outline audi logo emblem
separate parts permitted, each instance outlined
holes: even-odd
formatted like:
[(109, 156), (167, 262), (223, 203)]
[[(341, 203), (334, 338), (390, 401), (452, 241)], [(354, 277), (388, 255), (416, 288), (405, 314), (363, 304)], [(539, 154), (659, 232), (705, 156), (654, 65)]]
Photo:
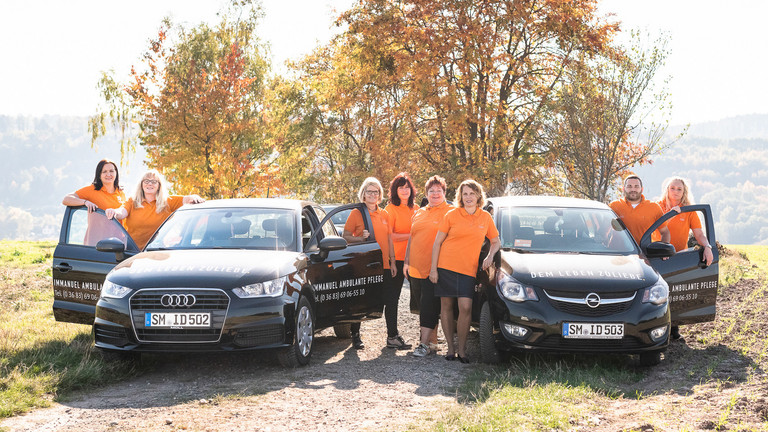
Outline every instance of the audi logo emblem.
[(193, 306), (196, 302), (196, 297), (191, 294), (164, 294), (160, 300), (161, 305), (165, 307), (189, 307)]
[(600, 298), (598, 294), (594, 293), (590, 293), (586, 296), (585, 300), (586, 304), (591, 308), (597, 308), (600, 304), (601, 299)]

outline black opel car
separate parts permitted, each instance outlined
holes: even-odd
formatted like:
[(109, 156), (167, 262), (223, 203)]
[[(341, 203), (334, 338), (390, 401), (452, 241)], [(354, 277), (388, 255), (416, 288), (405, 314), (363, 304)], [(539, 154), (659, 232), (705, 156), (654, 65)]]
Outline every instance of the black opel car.
[[(490, 363), (497, 362), (502, 354), (511, 351), (530, 351), (637, 354), (641, 365), (657, 365), (670, 340), (670, 325), (714, 320), (718, 277), (718, 251), (714, 248), (714, 262), (709, 266), (704, 265), (701, 248), (690, 248), (676, 253), (671, 244), (651, 241), (651, 233), (677, 213), (671, 211), (649, 228), (638, 245), (612, 210), (603, 203), (572, 198), (521, 196), (488, 199), (503, 244), (496, 265), (478, 275), (482, 287), (474, 303), (474, 316), (479, 328), (482, 360)], [(712, 214), (708, 204), (682, 207), (682, 212), (697, 212), (711, 245), (716, 245)]]
[[(101, 210), (89, 214), (85, 207), (67, 208), (53, 260), (54, 313), (56, 320), (93, 325), (96, 347), (110, 357), (133, 357), (140, 352), (182, 352), (275, 349), (282, 364), (289, 366), (306, 365), (311, 359), (314, 331), (333, 326), (338, 336), (348, 336), (350, 323), (382, 316), (383, 255), (372, 235), (367, 242), (349, 245), (338, 234), (331, 219), (335, 213), (363, 206), (359, 204), (340, 206), (327, 215), (321, 207), (306, 201), (271, 199), (212, 200), (180, 208), (159, 228), (143, 251), (139, 250), (119, 222), (107, 219)], [(363, 211), (364, 220), (372, 234), (368, 212)], [(84, 244), (84, 239), (101, 239), (95, 244)]]

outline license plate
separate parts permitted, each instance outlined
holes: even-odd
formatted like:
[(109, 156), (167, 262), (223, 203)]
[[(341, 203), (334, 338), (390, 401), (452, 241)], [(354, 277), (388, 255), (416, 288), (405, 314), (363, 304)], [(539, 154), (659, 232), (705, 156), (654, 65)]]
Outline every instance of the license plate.
[(624, 324), (596, 323), (563, 323), (562, 334), (563, 338), (588, 339), (621, 339), (624, 335)]
[(189, 312), (169, 313), (155, 313), (145, 312), (145, 327), (158, 328), (211, 328), (211, 313), (193, 313)]

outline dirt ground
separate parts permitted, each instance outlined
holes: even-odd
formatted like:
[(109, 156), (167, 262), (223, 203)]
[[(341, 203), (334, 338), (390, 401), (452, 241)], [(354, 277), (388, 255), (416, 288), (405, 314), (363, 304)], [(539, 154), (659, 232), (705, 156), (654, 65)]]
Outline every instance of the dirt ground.
[[(150, 371), (128, 381), (87, 392), (47, 408), (1, 421), (0, 427), (15, 431), (118, 431), (141, 430), (240, 431), (399, 430), (410, 429), (424, 421), (431, 422), (459, 403), (455, 389), (472, 369), (485, 366), (446, 361), (440, 355), (423, 358), (411, 357), (410, 352), (386, 349), (384, 319), (364, 322), (362, 332), (366, 348), (360, 352), (351, 348), (348, 340), (336, 339), (331, 329), (318, 333), (311, 366), (292, 370), (283, 369), (267, 354), (227, 354), (184, 356), (150, 356)], [(718, 324), (706, 323), (682, 328), (684, 339), (673, 343), (659, 366), (648, 369), (638, 394), (616, 398), (595, 411), (594, 405), (584, 407), (587, 417), (572, 426), (574, 431), (653, 431), (766, 430), (768, 423), (768, 376), (758, 360), (765, 343), (739, 347), (702, 343)], [(719, 297), (718, 320), (751, 319), (756, 333), (763, 336), (768, 330), (767, 299), (750, 297), (765, 281), (744, 280)], [(400, 329), (409, 342), (416, 342), (417, 317), (407, 311), (409, 292), (404, 288), (400, 309)], [(469, 356), (476, 361), (479, 356), (476, 332), (470, 333)], [(738, 305), (747, 299), (755, 305), (748, 317)]]

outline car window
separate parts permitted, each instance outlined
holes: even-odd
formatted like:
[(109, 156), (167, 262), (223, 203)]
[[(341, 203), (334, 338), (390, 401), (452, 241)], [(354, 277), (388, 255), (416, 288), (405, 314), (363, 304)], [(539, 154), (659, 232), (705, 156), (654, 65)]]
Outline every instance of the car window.
[(627, 230), (615, 221), (615, 215), (608, 209), (532, 207), (503, 207), (498, 209), (497, 225), (500, 233), (502, 247), (541, 252), (627, 253), (632, 253), (636, 251)]
[(109, 238), (116, 238), (127, 245), (127, 236), (124, 230), (120, 228), (119, 222), (112, 219), (107, 219), (103, 213), (95, 212), (89, 213), (86, 208), (79, 208), (72, 211), (70, 216), (66, 242), (69, 244), (78, 245), (95, 246), (98, 241)]
[(171, 216), (160, 229), (146, 249), (191, 249), (220, 248), (294, 251), (298, 250), (295, 211), (287, 209), (249, 208), (195, 208), (183, 211), (178, 211)]

